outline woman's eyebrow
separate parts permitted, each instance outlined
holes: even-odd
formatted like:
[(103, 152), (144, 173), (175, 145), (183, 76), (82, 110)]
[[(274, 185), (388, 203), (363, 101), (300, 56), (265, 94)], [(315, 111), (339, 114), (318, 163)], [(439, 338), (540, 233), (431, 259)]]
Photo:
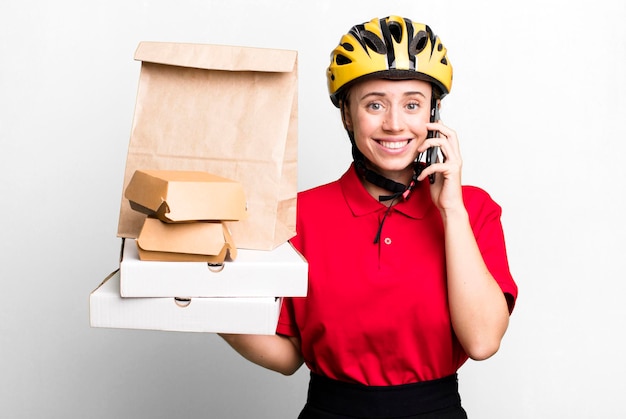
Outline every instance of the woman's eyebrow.
[(426, 98), (426, 96), (423, 92), (419, 91), (409, 91), (404, 93), (404, 96), (408, 96), (419, 95), (425, 98)]
[(374, 91), (375, 92), (368, 92), (363, 95), (359, 100), (363, 100), (371, 96), (380, 97), (384, 97), (386, 93), (382, 92), (378, 92)]
[[(378, 97), (384, 97), (387, 95), (383, 92), (374, 91), (372, 92), (368, 92), (363, 95), (359, 100), (363, 100), (371, 96)], [(423, 97), (426, 98), (426, 96), (423, 92), (419, 91), (408, 91), (403, 93), (403, 96), (411, 96), (418, 95)]]

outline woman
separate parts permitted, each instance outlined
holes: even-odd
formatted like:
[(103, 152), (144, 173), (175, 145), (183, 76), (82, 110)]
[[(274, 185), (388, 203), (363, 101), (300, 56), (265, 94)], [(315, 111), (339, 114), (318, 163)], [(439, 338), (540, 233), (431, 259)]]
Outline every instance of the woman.
[[(327, 73), (331, 101), (339, 108), (352, 145), (354, 163), (338, 181), (303, 192), (298, 195), (297, 235), (291, 241), (309, 262), (309, 288), (307, 298), (285, 298), (276, 336), (223, 335), (227, 342), (251, 362), (290, 375), (305, 362), (311, 371), (308, 400), (299, 418), (466, 418), (458, 392), (456, 371), (469, 358), (481, 360), (491, 357), (498, 349), (517, 295), (517, 286), (510, 275), (500, 219), (501, 209), (482, 189), (460, 185), (462, 162), (456, 133), (433, 117), (452, 85), (452, 70), (445, 48), (429, 27), (396, 15), (354, 26), (335, 49)], [(430, 147), (440, 148), (440, 157), (423, 162)]]

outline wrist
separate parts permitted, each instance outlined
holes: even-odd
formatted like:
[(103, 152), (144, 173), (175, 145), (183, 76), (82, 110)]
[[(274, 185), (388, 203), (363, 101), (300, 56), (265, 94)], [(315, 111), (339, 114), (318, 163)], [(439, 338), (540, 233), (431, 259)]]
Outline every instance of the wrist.
[(441, 208), (440, 210), (441, 218), (445, 225), (452, 223), (464, 222), (468, 222), (469, 218), (466, 208), (462, 205), (452, 207), (448, 208)]

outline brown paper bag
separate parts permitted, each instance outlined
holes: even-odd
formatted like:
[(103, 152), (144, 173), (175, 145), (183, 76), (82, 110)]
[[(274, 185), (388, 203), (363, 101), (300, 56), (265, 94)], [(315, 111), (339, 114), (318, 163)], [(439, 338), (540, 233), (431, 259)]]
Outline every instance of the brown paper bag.
[[(143, 42), (139, 44), (134, 58), (142, 62), (136, 104), (125, 171), (123, 191), (136, 169), (177, 170), (200, 170), (239, 181), (243, 186), (247, 202), (248, 219), (227, 223), (237, 248), (271, 250), (295, 235), (297, 179), (297, 53), (293, 51), (212, 45)], [(120, 237), (137, 238), (145, 216), (131, 209), (128, 200), (122, 196), (118, 233)]]

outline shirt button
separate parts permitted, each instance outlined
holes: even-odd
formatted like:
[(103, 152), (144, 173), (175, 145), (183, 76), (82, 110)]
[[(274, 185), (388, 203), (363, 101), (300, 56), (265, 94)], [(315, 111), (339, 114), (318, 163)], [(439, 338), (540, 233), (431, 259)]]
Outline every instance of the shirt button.
[(391, 239), (387, 237), (387, 238), (384, 239), (384, 243), (388, 245), (390, 245), (392, 241)]

